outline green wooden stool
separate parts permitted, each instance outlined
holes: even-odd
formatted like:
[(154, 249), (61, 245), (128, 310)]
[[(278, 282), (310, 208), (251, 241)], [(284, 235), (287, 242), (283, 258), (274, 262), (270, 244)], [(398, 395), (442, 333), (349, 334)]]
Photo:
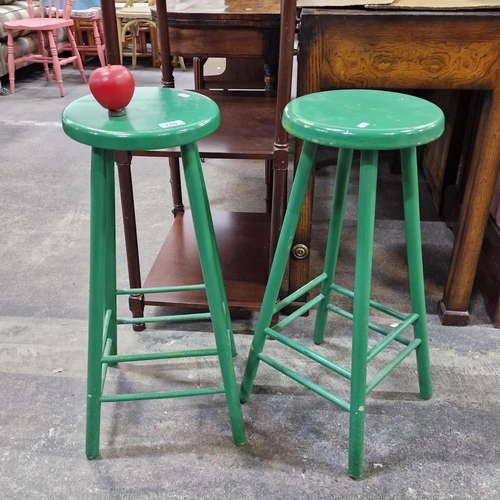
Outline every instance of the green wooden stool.
[[(420, 394), (425, 399), (431, 398), (432, 393), (427, 333), (421, 245), (417, 172), (416, 146), (433, 141), (443, 133), (444, 115), (434, 104), (412, 96), (389, 92), (365, 90), (338, 90), (307, 95), (292, 101), (284, 110), (283, 125), (288, 132), (304, 141), (283, 226), (272, 266), (240, 392), (242, 402), (249, 400), (259, 362), (262, 361), (346, 410), (350, 413), (348, 472), (354, 479), (362, 475), (366, 395), (405, 358), (416, 350)], [(401, 149), (404, 208), (412, 313), (404, 314), (371, 300), (370, 295), (376, 194), (378, 150)], [(278, 295), (319, 144), (339, 148), (337, 171), (324, 268), (323, 272), (297, 291), (277, 302)], [(281, 330), (317, 305), (314, 338), (316, 345), (323, 342), (328, 312), (334, 312), (352, 320), (352, 362), (349, 370), (283, 335)], [(354, 292), (336, 285), (334, 279), (353, 153), (353, 149), (361, 150), (357, 238)], [(350, 402), (346, 401), (264, 354), (264, 345), (267, 338), (274, 339), (328, 368), (350, 381)], [(367, 364), (393, 341), (404, 344), (402, 351), (373, 378), (367, 382)], [(320, 293), (290, 315), (271, 327), (272, 316), (320, 284)], [(371, 323), (369, 317), (371, 307), (397, 318), (399, 325), (390, 331)], [(353, 299), (353, 314), (331, 304), (332, 290)], [(381, 333), (384, 338), (368, 350), (368, 329)], [(414, 340), (408, 340), (400, 335), (412, 324)]]
[[(231, 324), (211, 215), (196, 141), (208, 135), (217, 129), (220, 120), (218, 107), (213, 101), (201, 95), (183, 90), (160, 88), (136, 88), (133, 99), (127, 107), (125, 116), (109, 118), (107, 111), (98, 104), (92, 96), (86, 96), (70, 104), (64, 111), (62, 117), (64, 132), (75, 140), (92, 147), (91, 166), (90, 278), (86, 452), (89, 459), (99, 455), (99, 443), (101, 403), (109, 402), (167, 398), (225, 393), (235, 445), (243, 445), (246, 439), (232, 357), (236, 353)], [(116, 290), (115, 194), (114, 181), (114, 150), (145, 150), (166, 148), (180, 145), (186, 183), (205, 283), (182, 287), (175, 287), (175, 291), (184, 290), (206, 290), (210, 312), (203, 313), (132, 319), (118, 319), (116, 311), (116, 295), (170, 292), (173, 288)], [(207, 388), (161, 392), (106, 395), (103, 391), (107, 367), (120, 362), (144, 361), (195, 356), (219, 356), (223, 387)], [(117, 325), (124, 324), (202, 320), (211, 319), (215, 335), (215, 348), (209, 349), (140, 354), (117, 354)]]

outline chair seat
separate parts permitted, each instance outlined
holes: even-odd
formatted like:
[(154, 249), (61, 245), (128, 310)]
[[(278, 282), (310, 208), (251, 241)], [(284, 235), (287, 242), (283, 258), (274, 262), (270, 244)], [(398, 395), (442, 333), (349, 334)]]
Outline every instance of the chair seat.
[(443, 124), (442, 112), (432, 103), (413, 96), (393, 92), (355, 89), (356, 90), (339, 90), (309, 94), (293, 101), (286, 107), (283, 116), (283, 126), (290, 133), (301, 139), (327, 146), (363, 150), (384, 150), (399, 149), (430, 142), (441, 136)]
[[(66, 134), (78, 142), (95, 147), (112, 150), (147, 149), (155, 149), (192, 143), (213, 132), (219, 126), (219, 114), (216, 104), (206, 97), (193, 92), (177, 89), (155, 88), (138, 88), (127, 107), (125, 117), (109, 118), (107, 109), (100, 106), (92, 95), (86, 96), (76, 101), (66, 108), (63, 114), (63, 128)], [(154, 107), (148, 107), (150, 102), (159, 103)], [(148, 108), (148, 113), (143, 112)]]
[(135, 18), (139, 19), (143, 18), (152, 19), (151, 11), (151, 7), (147, 5), (143, 6), (127, 7), (116, 11), (117, 17), (124, 18), (135, 19)]
[(72, 10), (71, 14), (71, 18), (90, 21), (99, 18), (101, 14), (101, 8), (99, 7), (91, 7), (91, 8), (79, 10)]
[(36, 18), (34, 19), (26, 19), (11, 21), (4, 23), (4, 25), (7, 29), (18, 30), (22, 29), (31, 30), (49, 29), (51, 28), (56, 29), (73, 26), (73, 21), (70, 19), (66, 20), (61, 18), (60, 19), (52, 18)]

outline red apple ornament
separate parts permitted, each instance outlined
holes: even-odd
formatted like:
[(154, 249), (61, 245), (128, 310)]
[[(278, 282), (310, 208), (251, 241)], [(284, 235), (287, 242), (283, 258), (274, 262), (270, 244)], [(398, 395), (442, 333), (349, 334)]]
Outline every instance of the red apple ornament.
[(89, 80), (89, 87), (92, 94), (100, 105), (109, 110), (108, 112), (109, 116), (121, 116), (125, 115), (125, 108), (131, 100), (134, 93), (135, 85), (133, 76), (127, 68), (121, 65), (106, 65), (108, 66), (98, 68), (91, 73)]

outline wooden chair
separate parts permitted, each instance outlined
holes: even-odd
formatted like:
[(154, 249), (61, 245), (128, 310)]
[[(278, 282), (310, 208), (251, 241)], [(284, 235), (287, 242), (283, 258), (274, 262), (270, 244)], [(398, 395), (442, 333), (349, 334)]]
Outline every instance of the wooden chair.
[(101, 11), (100, 7), (92, 7), (87, 9), (77, 10), (72, 10), (71, 14), (71, 18), (74, 22), (74, 35), (76, 43), (82, 59), (84, 65), (87, 57), (97, 56), (102, 67), (106, 65), (103, 27), (102, 26)]
[[(296, 11), (295, 0), (281, 0), (281, 13), (274, 18), (274, 32), (266, 36), (276, 36), (275, 46), (280, 48), (271, 56), (263, 53), (264, 47), (245, 47), (251, 57), (267, 57), (265, 91), (200, 91), (216, 101), (221, 111), (221, 125), (215, 133), (198, 142), (201, 158), (259, 159), (265, 161), (265, 213), (213, 213), (214, 221), (229, 304), (231, 309), (255, 311), (259, 310), (268, 274), (270, 259), (276, 243), (286, 204), (288, 158), (288, 136), (281, 126), (281, 112), (290, 99)], [(190, 215), (184, 214), (179, 173), (179, 149), (169, 149), (158, 151), (134, 151), (117, 155), (130, 281), (131, 288), (175, 285), (181, 282), (199, 283), (201, 272)], [(173, 226), (144, 284), (141, 279), (130, 166), (132, 156), (167, 157), (170, 162), (174, 220)], [(156, 11), (161, 57), (163, 87), (174, 87), (171, 62), (173, 56), (200, 57), (240, 57), (246, 54), (234, 53), (234, 33), (229, 29), (224, 32), (210, 29), (196, 36), (190, 30), (199, 25), (199, 21), (183, 14), (170, 13), (167, 20), (166, 0), (157, 0)], [(190, 307), (206, 307), (206, 296), (202, 291), (176, 294), (138, 295), (130, 299), (130, 308), (135, 318), (143, 317), (144, 305), (166, 305)], [(205, 37), (218, 37), (218, 48), (214, 49)], [(278, 65), (277, 85), (272, 75), (273, 65)], [(221, 44), (221, 36), (227, 37), (227, 43)], [(135, 325), (136, 330), (142, 329), (142, 325)]]
[[(124, 7), (116, 11), (117, 24), (120, 41), (120, 57), (122, 62), (124, 55), (128, 54), (122, 50), (126, 44), (127, 31), (131, 34), (131, 45), (132, 68), (136, 69), (137, 57), (151, 57), (153, 67), (158, 67), (159, 63), (156, 28), (156, 23), (152, 20), (151, 11), (151, 6), (155, 5), (155, 0), (135, 2), (134, 0), (127, 0)], [(151, 51), (147, 50), (148, 35), (151, 45)]]
[[(36, 18), (33, 4), (33, 0), (27, 0), (30, 18), (28, 19), (10, 21), (3, 24), (8, 31), (8, 65), (10, 85), (10, 92), (15, 94), (15, 65), (26, 62), (42, 63), (47, 80), (50, 81), (48, 63), (53, 65), (54, 78), (58, 83), (61, 97), (64, 97), (64, 90), (62, 78), (61, 66), (71, 63), (76, 63), (84, 82), (87, 82), (79, 52), (77, 48), (73, 34), (74, 23), (71, 17), (73, 0), (48, 0), (48, 6), (43, 8), (41, 0), (40, 5), (41, 18)], [(19, 30), (28, 30), (37, 32), (40, 53), (24, 56), (16, 59), (14, 52), (14, 39), (13, 32)], [(57, 47), (57, 29), (65, 29), (70, 44)], [(49, 40), (50, 56), (46, 52), (44, 36)], [(68, 57), (60, 57), (60, 53), (69, 49), (72, 55)]]

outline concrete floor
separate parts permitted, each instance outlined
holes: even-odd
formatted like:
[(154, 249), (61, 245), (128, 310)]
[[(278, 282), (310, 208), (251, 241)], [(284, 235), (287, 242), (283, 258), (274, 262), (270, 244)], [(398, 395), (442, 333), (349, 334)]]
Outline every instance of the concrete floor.
[[(441, 297), (453, 241), (452, 234), (433, 211), (424, 181), (421, 188), (424, 260), (434, 395), (429, 402), (418, 398), (414, 357), (410, 357), (376, 388), (367, 401), (365, 475), (355, 482), (347, 476), (348, 414), (264, 366), (259, 371), (253, 396), (243, 409), (249, 444), (240, 448), (233, 445), (223, 396), (103, 405), (100, 458), (89, 462), (84, 455), (87, 303), (88, 299), (89, 148), (66, 138), (60, 125), (60, 113), (68, 103), (89, 92), (73, 68), (64, 68), (65, 98), (60, 98), (56, 83), (44, 81), (43, 72), (23, 72), (14, 95), (0, 97), (1, 157), (0, 282), (2, 286), (0, 336), (0, 474), (2, 499), (219, 499), (223, 498), (256, 499), (354, 498), (371, 499), (497, 499), (500, 495), (500, 383), (500, 332), (492, 327), (476, 289), (471, 306), (472, 324), (465, 328), (441, 327), (436, 314), (436, 301)], [(396, 307), (406, 308), (403, 236), (398, 178), (381, 165), (380, 202), (377, 217), (374, 274), (374, 298)], [(133, 161), (143, 272), (147, 272), (171, 223), (167, 167), (164, 161), (138, 158)], [(204, 164), (209, 195), (214, 210), (262, 210), (263, 167), (257, 162), (210, 161)], [(209, 384), (219, 378), (217, 363), (191, 361), (110, 368), (108, 390)], [(140, 335), (125, 327), (121, 331), (120, 344), (124, 350), (158, 350), (186, 345), (212, 345), (209, 326), (203, 323), (174, 327), (152, 326)], [(326, 153), (318, 163), (312, 267), (317, 268), (321, 260), (332, 180), (331, 159)], [(239, 381), (243, 372), (256, 316), (240, 314), (233, 317), (239, 354), (234, 360)], [(333, 351), (334, 360), (348, 364), (349, 326), (342, 320), (331, 318), (331, 332), (322, 350)], [(348, 205), (345, 236), (339, 266), (339, 279), (349, 284), (356, 206)], [(338, 382), (269, 341), (267, 349), (327, 386)], [(133, 72), (138, 85), (160, 85), (159, 71), (144, 67)], [(307, 343), (314, 315), (301, 319), (289, 334)], [(120, 230), (118, 280), (124, 286), (127, 276)], [(178, 86), (191, 87), (192, 73), (177, 73)], [(349, 200), (355, 202), (355, 178)], [(126, 302), (118, 305), (126, 315)]]

